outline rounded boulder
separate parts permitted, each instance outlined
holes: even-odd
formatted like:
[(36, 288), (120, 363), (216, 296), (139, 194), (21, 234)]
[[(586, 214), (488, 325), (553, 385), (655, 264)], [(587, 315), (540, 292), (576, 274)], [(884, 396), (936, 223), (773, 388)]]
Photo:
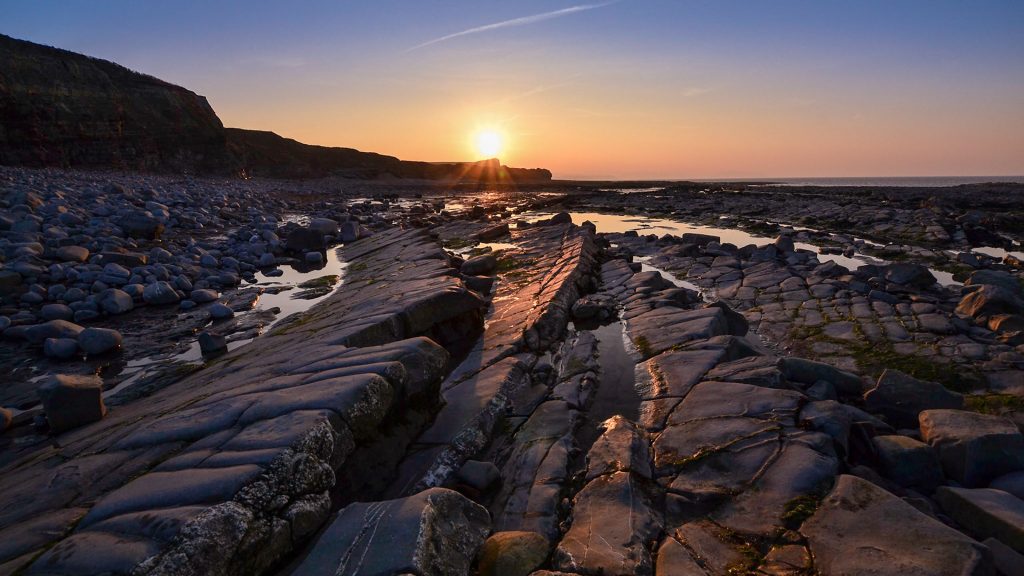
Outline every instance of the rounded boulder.
[(226, 305), (220, 302), (212, 304), (209, 308), (210, 317), (216, 320), (232, 318), (234, 315), (234, 311)]
[(461, 265), (461, 272), (466, 275), (471, 276), (483, 276), (491, 274), (497, 269), (497, 261), (494, 255), (490, 254), (485, 254), (468, 259)]
[(61, 360), (66, 360), (74, 357), (78, 350), (78, 344), (75, 339), (67, 338), (47, 338), (44, 342), (43, 346), (44, 356)]
[(480, 576), (527, 576), (543, 564), (549, 554), (550, 544), (545, 537), (535, 532), (519, 531), (496, 532), (486, 540), (480, 552), (479, 572)]
[(122, 335), (116, 330), (101, 328), (94, 328), (90, 327), (85, 329), (79, 334), (78, 341), (78, 345), (87, 355), (97, 355), (113, 351), (120, 349), (122, 342)]
[(147, 285), (143, 292), (143, 298), (147, 304), (160, 305), (177, 303), (180, 299), (178, 294), (172, 285), (164, 280)]
[(134, 308), (134, 302), (132, 296), (123, 290), (115, 288), (111, 288), (104, 291), (100, 296), (98, 302), (99, 306), (108, 314), (115, 315), (126, 313)]

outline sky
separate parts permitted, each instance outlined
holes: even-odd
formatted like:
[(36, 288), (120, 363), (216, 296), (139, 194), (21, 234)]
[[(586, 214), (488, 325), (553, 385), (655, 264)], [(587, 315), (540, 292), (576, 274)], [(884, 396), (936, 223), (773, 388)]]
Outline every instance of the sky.
[(557, 178), (609, 179), (1024, 175), (1024, 1), (970, 0), (807, 0), (449, 1), (262, 1), (0, 0), (0, 33), (107, 59), (180, 85), (206, 96), (226, 126), (267, 130), (311, 144), (352, 147), (413, 160), (448, 161), (479, 159), (484, 153), (474, 144), (483, 130), (499, 135), (503, 164), (551, 169)]

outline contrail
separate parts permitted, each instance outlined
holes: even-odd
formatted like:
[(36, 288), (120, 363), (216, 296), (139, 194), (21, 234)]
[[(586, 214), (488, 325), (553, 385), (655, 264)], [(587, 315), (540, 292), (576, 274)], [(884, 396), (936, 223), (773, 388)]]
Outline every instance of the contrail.
[(605, 3), (577, 5), (549, 12), (516, 18), (472, 28), (430, 40), (405, 50), (406, 53), (458, 37), (489, 31), (502, 28), (518, 26), (534, 23), (607, 6), (615, 3), (620, 0), (614, 0)]

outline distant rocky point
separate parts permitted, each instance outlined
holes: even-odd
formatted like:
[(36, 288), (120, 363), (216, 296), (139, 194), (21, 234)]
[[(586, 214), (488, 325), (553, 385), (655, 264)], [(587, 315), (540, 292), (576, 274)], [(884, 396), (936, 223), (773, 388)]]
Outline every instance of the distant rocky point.
[(275, 178), (308, 178), (335, 176), (364, 179), (391, 178), (438, 180), (516, 182), (550, 181), (552, 177), (551, 172), (545, 169), (508, 168), (495, 159), (473, 162), (436, 163), (399, 160), (395, 157), (345, 148), (310, 145), (279, 136), (274, 132), (226, 128), (228, 150), (246, 175)]
[(96, 168), (169, 173), (228, 174), (283, 178), (315, 178), (331, 176), (366, 179), (388, 178), (502, 182), (550, 181), (549, 170), (502, 167), (496, 159), (465, 163), (436, 163), (404, 161), (394, 157), (350, 149), (307, 145), (270, 132), (225, 128), (206, 98), (184, 88), (128, 69), (112, 62), (0, 35), (0, 165), (73, 168)]

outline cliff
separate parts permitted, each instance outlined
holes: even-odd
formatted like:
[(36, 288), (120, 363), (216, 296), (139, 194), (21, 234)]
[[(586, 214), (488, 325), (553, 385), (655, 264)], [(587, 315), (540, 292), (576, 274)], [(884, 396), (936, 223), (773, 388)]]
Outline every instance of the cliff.
[(206, 99), (186, 89), (128, 69), (111, 62), (0, 35), (0, 164), (38, 166), (115, 168), (148, 171), (177, 171), (225, 172), (231, 169), (223, 126)]
[(314, 178), (332, 176), (369, 179), (398, 178), (516, 183), (551, 180), (548, 170), (508, 168), (493, 160), (469, 163), (435, 163), (404, 161), (397, 158), (353, 149), (307, 145), (270, 132), (225, 128), (206, 99), (184, 88), (126, 68), (115, 63), (0, 35), (0, 164), (41, 167), (118, 169), (151, 172), (238, 174), (276, 178)]

